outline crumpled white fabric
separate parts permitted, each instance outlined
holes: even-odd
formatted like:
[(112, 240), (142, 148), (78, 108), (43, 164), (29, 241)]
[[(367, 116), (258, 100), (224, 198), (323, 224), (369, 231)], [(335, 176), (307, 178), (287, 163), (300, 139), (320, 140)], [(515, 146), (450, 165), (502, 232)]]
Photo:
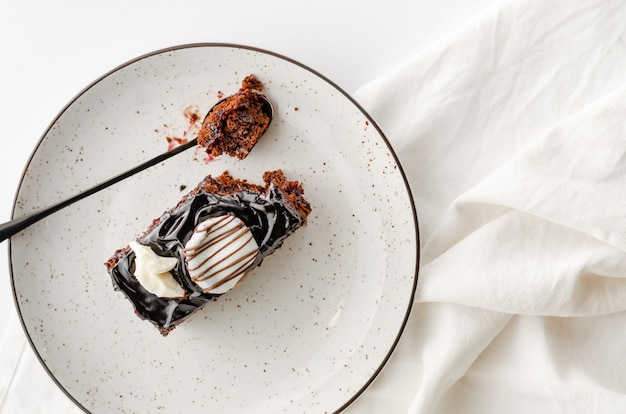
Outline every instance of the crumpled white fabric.
[(420, 229), (422, 254), (417, 294), (409, 323), (394, 355), (368, 391), (350, 408), (350, 412), (433, 413), (626, 413), (626, 94), (626, 2), (619, 0), (523, 0), (505, 3), (479, 21), (379, 79), (361, 87), (354, 96), (380, 125), (396, 152), (407, 175), (415, 201)]

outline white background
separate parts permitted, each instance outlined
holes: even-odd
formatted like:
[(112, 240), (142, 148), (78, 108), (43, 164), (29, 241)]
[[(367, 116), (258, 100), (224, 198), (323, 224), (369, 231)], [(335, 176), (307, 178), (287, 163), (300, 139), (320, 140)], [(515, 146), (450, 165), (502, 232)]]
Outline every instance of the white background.
[[(258, 47), (282, 54), (298, 61), (325, 75), (348, 93), (352, 93), (361, 85), (382, 75), (426, 48), (467, 25), (501, 0), (392, 0), (380, 1), (350, 0), (182, 1), (67, 1), (2, 0), (0, 10), (0, 221), (10, 220), (14, 197), (22, 172), (38, 140), (63, 106), (95, 79), (130, 59), (161, 48), (196, 42), (226, 42)], [(25, 341), (21, 332), (7, 329), (16, 316), (12, 295), (6, 241), (0, 244), (0, 346), (9, 341)], [(3, 371), (0, 375), (0, 412), (4, 413), (5, 393), (20, 384), (11, 384)], [(20, 358), (28, 358), (30, 349), (26, 349)], [(41, 369), (41, 377), (48, 375)]]

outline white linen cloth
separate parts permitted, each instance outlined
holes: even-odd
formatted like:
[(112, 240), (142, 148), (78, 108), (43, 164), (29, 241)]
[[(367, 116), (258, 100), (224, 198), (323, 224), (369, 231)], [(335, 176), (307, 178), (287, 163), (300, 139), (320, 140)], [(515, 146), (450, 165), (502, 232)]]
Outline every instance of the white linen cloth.
[(396, 151), (408, 177), (417, 208), (422, 248), (421, 267), (414, 309), (398, 349), (370, 390), (355, 405), (354, 412), (428, 413), (626, 413), (626, 159), (626, 2), (619, 0), (521, 0), (504, 5), (470, 27), (421, 54), (385, 76), (361, 87), (354, 96), (380, 125)]

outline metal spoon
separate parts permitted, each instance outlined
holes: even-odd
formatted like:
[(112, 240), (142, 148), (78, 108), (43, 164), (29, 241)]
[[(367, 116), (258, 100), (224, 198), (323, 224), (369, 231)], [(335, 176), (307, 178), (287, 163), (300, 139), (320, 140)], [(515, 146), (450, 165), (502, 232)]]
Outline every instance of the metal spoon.
[[(27, 227), (56, 212), (68, 206), (94, 194), (140, 172), (174, 156), (184, 151), (197, 145), (197, 138), (194, 139), (167, 152), (159, 155), (129, 170), (74, 196), (29, 215), (9, 221), (0, 225), (0, 243)], [(263, 101), (263, 110), (272, 120), (273, 114), (273, 108), (271, 103), (263, 94), (259, 94)], [(209, 115), (218, 104), (229, 98), (224, 98), (215, 104), (207, 113), (205, 117)]]

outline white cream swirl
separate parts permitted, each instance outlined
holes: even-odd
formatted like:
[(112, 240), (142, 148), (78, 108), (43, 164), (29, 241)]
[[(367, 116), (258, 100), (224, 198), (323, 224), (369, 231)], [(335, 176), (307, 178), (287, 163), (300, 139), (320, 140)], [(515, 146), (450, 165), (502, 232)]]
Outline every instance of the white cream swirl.
[(238, 218), (230, 213), (222, 216), (209, 218), (197, 224), (193, 234), (184, 247), (183, 252), (186, 257), (187, 269), (193, 282), (202, 288), (204, 292), (218, 294), (224, 293), (237, 285), (242, 279), (253, 264), (259, 252), (258, 247), (249, 228)]
[(163, 257), (158, 255), (148, 246), (142, 245), (136, 241), (133, 241), (128, 244), (135, 254), (135, 269), (134, 274), (138, 281), (145, 289), (159, 297), (184, 297), (186, 293), (170, 272), (178, 263), (178, 259), (171, 257)]

